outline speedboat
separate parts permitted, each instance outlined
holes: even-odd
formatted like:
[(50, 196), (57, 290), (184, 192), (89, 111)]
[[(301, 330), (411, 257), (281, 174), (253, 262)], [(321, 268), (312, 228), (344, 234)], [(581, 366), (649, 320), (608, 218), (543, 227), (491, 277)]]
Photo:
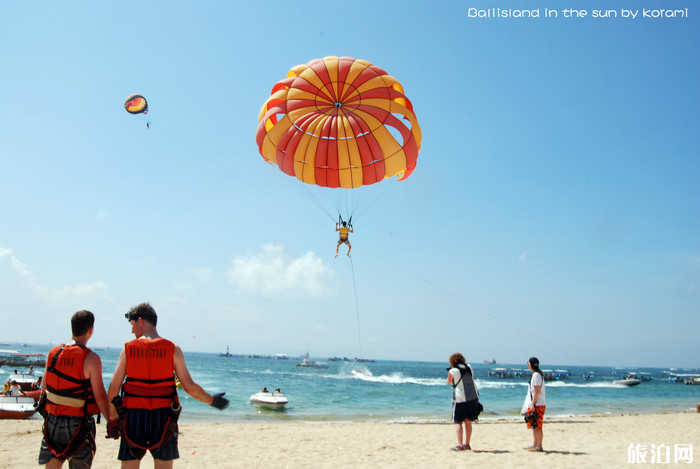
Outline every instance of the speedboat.
[(329, 364), (322, 362), (316, 362), (310, 359), (308, 353), (302, 356), (302, 362), (295, 365), (299, 367), (314, 368), (318, 368), (322, 369), (329, 368)]
[(26, 419), (32, 416), (36, 411), (34, 406), (35, 402), (33, 397), (21, 396), (17, 397), (5, 396), (0, 396), (0, 419)]
[(8, 376), (8, 381), (16, 381), (20, 387), (22, 391), (32, 391), (32, 386), (37, 380), (39, 376), (32, 374), (13, 374)]
[(641, 380), (632, 378), (625, 378), (627, 379), (622, 379), (613, 381), (614, 386), (615, 385), (620, 385), (628, 387), (629, 387), (641, 384)]
[(274, 410), (283, 410), (288, 401), (284, 393), (279, 388), (274, 391), (270, 392), (265, 389), (264, 390), (252, 395), (249, 400), (251, 404), (261, 407)]

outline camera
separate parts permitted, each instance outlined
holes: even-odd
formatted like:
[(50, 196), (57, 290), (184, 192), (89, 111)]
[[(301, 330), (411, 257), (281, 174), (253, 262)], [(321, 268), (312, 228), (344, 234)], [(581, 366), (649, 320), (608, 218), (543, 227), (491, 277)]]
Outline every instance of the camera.
[(537, 422), (537, 413), (533, 412), (532, 413), (528, 413), (524, 418), (525, 422), (530, 424), (533, 429), (538, 427)]

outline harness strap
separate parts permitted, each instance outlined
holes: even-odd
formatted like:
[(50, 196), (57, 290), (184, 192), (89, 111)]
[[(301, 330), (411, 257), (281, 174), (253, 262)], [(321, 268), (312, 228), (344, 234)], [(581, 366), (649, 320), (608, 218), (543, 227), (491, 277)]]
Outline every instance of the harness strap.
[(87, 400), (68, 397), (57, 394), (47, 389), (44, 391), (47, 397), (50, 402), (55, 404), (81, 408), (85, 406)]
[(125, 412), (121, 421), (121, 435), (129, 446), (143, 450), (149, 451), (168, 443), (178, 432), (178, 426), (177, 422), (182, 409), (178, 402), (174, 399), (173, 403), (167, 412), (168, 417), (165, 423), (161, 437), (156, 443), (148, 446), (142, 446), (130, 439), (126, 430), (127, 426), (127, 415)]
[(176, 390), (175, 386), (169, 387), (154, 388), (150, 387), (140, 386), (136, 384), (125, 382), (122, 386), (122, 392), (123, 396), (132, 397), (147, 397), (166, 398), (171, 397), (175, 398), (176, 394)]

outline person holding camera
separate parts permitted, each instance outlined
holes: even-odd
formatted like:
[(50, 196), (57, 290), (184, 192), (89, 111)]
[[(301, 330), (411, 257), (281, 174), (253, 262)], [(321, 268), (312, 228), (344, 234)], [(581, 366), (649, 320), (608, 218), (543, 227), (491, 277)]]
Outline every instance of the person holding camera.
[(527, 424), (527, 428), (533, 430), (533, 445), (525, 448), (527, 451), (543, 452), (542, 441), (543, 443), (543, 419), (545, 411), (545, 388), (543, 375), (539, 367), (539, 359), (535, 357), (531, 357), (528, 361), (528, 366), (532, 374), (529, 384), (524, 408), (525, 420)]
[(471, 450), (470, 443), (472, 432), (472, 421), (477, 420), (480, 411), (479, 408), (478, 391), (473, 379), (474, 373), (470, 365), (466, 364), (464, 356), (460, 353), (454, 353), (449, 358), (450, 367), (448, 371), (447, 383), (453, 386), (452, 409), (452, 421), (456, 426), (458, 445), (450, 450), (457, 451)]

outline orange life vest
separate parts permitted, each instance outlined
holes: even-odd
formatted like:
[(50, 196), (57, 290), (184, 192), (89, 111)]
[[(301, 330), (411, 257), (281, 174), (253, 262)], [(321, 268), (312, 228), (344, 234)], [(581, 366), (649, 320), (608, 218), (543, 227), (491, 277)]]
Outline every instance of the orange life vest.
[(47, 368), (44, 379), (46, 394), (46, 411), (55, 416), (76, 416), (95, 415), (99, 413), (89, 379), (84, 376), (84, 357), (92, 350), (82, 345), (64, 345), (55, 346), (49, 353), (47, 361)]
[(178, 402), (174, 374), (174, 344), (163, 337), (150, 340), (144, 339), (136, 339), (125, 344), (126, 370), (126, 379), (122, 387), (124, 407), (128, 409), (152, 409), (169, 408), (174, 402)]

